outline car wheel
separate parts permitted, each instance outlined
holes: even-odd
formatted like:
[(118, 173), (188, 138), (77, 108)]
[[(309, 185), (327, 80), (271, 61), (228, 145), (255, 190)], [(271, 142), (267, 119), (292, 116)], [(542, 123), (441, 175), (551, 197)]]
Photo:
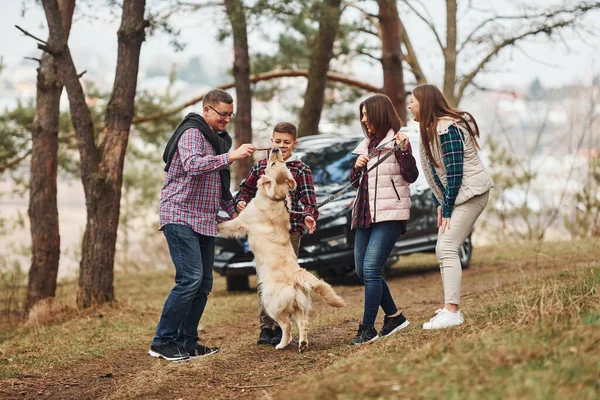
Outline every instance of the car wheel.
[(227, 291), (240, 291), (249, 290), (249, 280), (248, 276), (226, 276)]
[(462, 268), (465, 269), (469, 268), (472, 254), (472, 244), (471, 235), (469, 235), (464, 242), (459, 248), (459, 257), (461, 264)]

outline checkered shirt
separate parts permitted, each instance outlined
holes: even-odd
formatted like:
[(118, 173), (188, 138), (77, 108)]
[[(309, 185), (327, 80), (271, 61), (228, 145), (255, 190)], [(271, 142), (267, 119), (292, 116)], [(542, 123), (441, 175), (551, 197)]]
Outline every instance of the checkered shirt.
[(220, 198), (222, 192), (219, 171), (228, 166), (230, 162), (228, 154), (217, 155), (214, 149), (198, 129), (186, 129), (180, 138), (170, 167), (161, 190), (159, 210), (159, 227), (161, 231), (166, 224), (178, 224), (188, 226), (198, 233), (207, 236), (217, 236), (217, 223), (227, 219), (217, 215), (221, 207), (231, 218), (235, 212), (233, 201), (225, 201)]
[[(432, 171), (434, 180), (444, 194), (442, 205), (442, 216), (445, 218), (450, 218), (462, 183), (463, 174), (464, 152), (464, 147), (460, 131), (454, 126), (450, 126), (447, 134), (439, 135), (441, 144), (442, 156), (446, 171), (447, 185), (444, 187), (435, 171), (434, 165), (430, 162), (430, 167)], [(436, 207), (441, 203), (433, 196)]]
[[(290, 160), (285, 163), (297, 184), (296, 190), (290, 192), (292, 205), (288, 205), (292, 211), (303, 212), (317, 220), (319, 215), (317, 208), (312, 206), (317, 204), (312, 173), (310, 169), (306, 164), (299, 160)], [(257, 189), (257, 183), (260, 176), (264, 174), (267, 164), (267, 159), (265, 158), (254, 165), (245, 179), (241, 184), (239, 192), (235, 196), (234, 200), (235, 204), (241, 201), (249, 202), (255, 196)], [(303, 222), (305, 214), (290, 214), (291, 232), (298, 232), (302, 233)]]

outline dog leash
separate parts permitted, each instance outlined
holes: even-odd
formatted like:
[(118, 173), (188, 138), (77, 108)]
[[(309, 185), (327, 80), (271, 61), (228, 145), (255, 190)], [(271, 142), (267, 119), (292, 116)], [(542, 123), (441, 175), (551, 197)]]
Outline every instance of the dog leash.
[[(306, 205), (316, 209), (320, 208), (339, 197), (352, 187), (358, 181), (366, 174), (376, 168), (396, 151), (401, 148), (406, 139), (404, 139), (400, 144), (396, 144), (389, 152), (384, 155), (373, 165), (367, 169), (363, 169), (355, 179), (347, 185), (337, 192), (321, 202), (317, 204), (313, 205)], [(391, 140), (382, 144), (369, 153), (367, 157), (371, 158), (379, 152), (385, 148), (383, 147), (395, 140), (395, 138)], [(306, 214), (305, 212), (301, 212), (290, 210), (288, 206), (286, 201), (284, 201), (286, 208), (290, 214)]]

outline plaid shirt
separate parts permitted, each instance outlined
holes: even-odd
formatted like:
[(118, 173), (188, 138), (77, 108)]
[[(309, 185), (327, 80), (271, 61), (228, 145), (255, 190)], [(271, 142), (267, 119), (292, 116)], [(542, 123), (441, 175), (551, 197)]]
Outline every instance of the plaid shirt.
[(170, 167), (161, 190), (159, 213), (159, 227), (161, 231), (166, 224), (178, 224), (188, 226), (198, 233), (207, 236), (217, 236), (217, 223), (227, 219), (216, 216), (222, 207), (231, 218), (235, 212), (233, 201), (222, 201), (221, 196), (222, 191), (219, 170), (228, 166), (230, 162), (228, 154), (217, 155), (214, 149), (204, 137), (200, 131), (192, 128), (185, 131), (180, 138)]
[[(369, 228), (372, 222), (369, 202), (368, 183), (368, 174), (365, 174), (359, 182), (355, 182), (353, 186), (358, 188), (359, 193), (356, 201), (358, 202), (357, 209), (357, 228)], [(395, 148), (395, 156), (400, 166), (401, 175), (407, 182), (411, 183), (417, 180), (419, 174), (415, 159), (412, 154), (412, 148), (410, 142), (406, 152), (401, 151), (397, 145)], [(370, 141), (367, 152), (371, 153), (381, 141), (381, 139), (375, 138)], [(362, 170), (357, 170), (353, 168), (351, 172), (350, 180), (354, 181)], [(403, 225), (401, 229), (401, 233), (406, 233), (406, 221), (401, 221)]]
[[(297, 184), (296, 190), (290, 192), (291, 200), (291, 211), (303, 212), (317, 220), (319, 215), (317, 208), (312, 206), (317, 204), (312, 173), (309, 167), (300, 160), (287, 160), (286, 165), (292, 174)], [(264, 174), (267, 164), (267, 159), (265, 158), (253, 166), (245, 180), (241, 183), (240, 190), (235, 196), (234, 201), (236, 205), (241, 201), (248, 203), (255, 196), (257, 189), (257, 183), (260, 176)], [(290, 214), (291, 232), (298, 232), (302, 233), (303, 229), (304, 214)], [(300, 204), (304, 205), (303, 209)]]
[[(442, 216), (445, 218), (450, 218), (457, 197), (462, 184), (463, 172), (464, 147), (460, 132), (455, 126), (450, 126), (447, 134), (440, 135), (441, 148), (443, 160), (446, 170), (447, 185), (444, 187), (435, 171), (434, 165), (430, 162), (430, 166), (435, 182), (444, 194), (442, 206)], [(433, 196), (436, 207), (440, 205), (439, 201)]]

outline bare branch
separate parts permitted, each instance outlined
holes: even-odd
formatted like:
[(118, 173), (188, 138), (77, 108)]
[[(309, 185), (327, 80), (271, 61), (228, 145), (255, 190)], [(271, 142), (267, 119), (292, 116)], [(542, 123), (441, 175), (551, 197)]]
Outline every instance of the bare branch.
[(26, 158), (31, 155), (32, 151), (30, 148), (27, 152), (13, 160), (4, 165), (0, 165), (0, 175), (6, 171), (7, 170), (12, 169), (16, 166), (20, 164)]
[(346, 4), (345, 2), (345, 7), (350, 8), (354, 8), (358, 10), (364, 17), (372, 22), (373, 22), (373, 19), (377, 19), (378, 17), (379, 16), (370, 13), (366, 11), (366, 10), (359, 6), (355, 3), (351, 2), (347, 2)]
[(404, 56), (405, 61), (407, 62), (418, 84), (426, 83), (426, 79), (423, 71), (421, 67), (415, 51), (413, 47), (407, 32), (405, 28), (401, 18), (399, 18), (399, 24), (401, 32), (401, 38), (406, 50)]
[[(203, 94), (169, 110), (145, 116), (138, 116), (134, 117), (132, 123), (137, 124), (154, 120), (174, 114), (202, 101), (204, 94)], [(303, 69), (301, 70), (287, 70), (273, 71), (257, 75), (250, 76), (250, 83), (256, 83), (262, 81), (288, 77), (308, 77), (309, 70)], [(381, 88), (376, 87), (367, 83), (359, 81), (344, 75), (329, 71), (326, 78), (330, 81), (342, 83), (351, 86), (357, 87), (366, 91), (377, 93), (381, 92)], [(235, 86), (235, 82), (229, 82), (215, 87), (224, 90)]]
[(33, 35), (26, 31), (22, 28), (17, 25), (14, 26), (25, 35), (30, 37), (45, 45), (47, 45), (47, 42)]
[[(437, 31), (430, 15), (427, 17), (422, 14), (407, 0), (402, 0), (413, 12), (420, 19), (428, 25), (434, 35), (436, 40), (443, 52), (446, 46), (442, 43), (439, 33)], [(427, 10), (423, 4), (419, 1), (417, 2), (426, 10)]]
[(573, 17), (572, 19), (565, 21), (560, 21), (556, 22), (551, 25), (544, 25), (540, 26), (514, 37), (510, 37), (505, 39), (501, 42), (493, 47), (491, 51), (484, 57), (472, 71), (461, 78), (457, 94), (457, 99), (460, 99), (466, 87), (471, 83), (473, 79), (486, 65), (490, 60), (498, 54), (501, 50), (510, 45), (512, 45), (525, 38), (537, 35), (543, 33), (550, 35), (554, 29), (561, 28), (572, 24), (577, 18)]
[(371, 31), (366, 28), (358, 28), (357, 31), (371, 35), (379, 38), (379, 34), (376, 32)]
[(461, 44), (457, 53), (463, 50), (465, 46), (472, 42), (476, 42), (475, 38), (476, 34), (491, 22), (516, 20), (520, 20), (525, 22), (538, 20), (545, 21), (563, 15), (571, 15), (573, 14), (582, 15), (593, 9), (600, 8), (600, 2), (595, 2), (593, 3), (584, 3), (571, 8), (548, 9), (538, 13), (533, 13), (525, 12), (519, 15), (494, 15), (484, 20), (471, 31), (465, 40)]
[(357, 50), (357, 53), (360, 55), (366, 56), (367, 57), (378, 62), (381, 62), (381, 58), (375, 56), (367, 52), (361, 50)]
[(24, 59), (27, 59), (38, 62), (39, 64), (41, 61), (41, 59), (33, 57), (24, 57)]

